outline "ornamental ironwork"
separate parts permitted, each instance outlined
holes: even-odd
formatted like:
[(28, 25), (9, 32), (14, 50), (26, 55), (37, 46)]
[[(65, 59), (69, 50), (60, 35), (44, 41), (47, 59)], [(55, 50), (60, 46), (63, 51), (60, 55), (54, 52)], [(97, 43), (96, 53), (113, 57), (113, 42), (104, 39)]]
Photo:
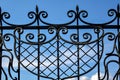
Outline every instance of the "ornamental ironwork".
[[(120, 8), (118, 4), (117, 9), (111, 9), (107, 11), (108, 15), (107, 16), (111, 18), (111, 20), (107, 22), (98, 24), (99, 23), (90, 23), (84, 20), (88, 17), (88, 12), (85, 10), (79, 10), (79, 8), (77, 5), (76, 10), (69, 10), (67, 13), (68, 18), (71, 18), (72, 20), (66, 23), (60, 24), (55, 24), (47, 23), (47, 22), (43, 20), (48, 17), (48, 13), (45, 11), (40, 11), (36, 5), (36, 11), (32, 11), (28, 13), (28, 18), (32, 20), (34, 20), (33, 21), (27, 24), (26, 24), (19, 25), (10, 23), (6, 20), (10, 19), (10, 13), (2, 11), (2, 9), (0, 9), (0, 59), (0, 80), (23, 80), (21, 76), (23, 75), (21, 75), (22, 69), (24, 69), (31, 74), (37, 77), (37, 78), (33, 80), (65, 80), (70, 79), (81, 80), (83, 79), (79, 78), (91, 72), (96, 68), (97, 73), (98, 77), (99, 80), (110, 80), (110, 71), (109, 66), (112, 62), (113, 63), (118, 67), (116, 67), (116, 72), (113, 72), (112, 79), (113, 80), (120, 80), (120, 26)], [(102, 70), (104, 73), (102, 77), (101, 76), (101, 66), (103, 67)], [(80, 25), (80, 23), (82, 23), (85, 25)], [(111, 24), (115, 22), (115, 24), (111, 25)], [(107, 41), (108, 45), (105, 45)], [(22, 73), (22, 74), (27, 75), (23, 73)], [(28, 80), (27, 77), (26, 80)], [(111, 30), (113, 31), (108, 31)]]

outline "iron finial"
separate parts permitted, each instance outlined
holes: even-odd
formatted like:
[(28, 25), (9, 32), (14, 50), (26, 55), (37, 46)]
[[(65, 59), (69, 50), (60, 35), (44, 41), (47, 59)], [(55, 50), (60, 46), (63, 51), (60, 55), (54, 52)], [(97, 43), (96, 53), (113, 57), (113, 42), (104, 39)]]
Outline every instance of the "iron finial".
[(79, 10), (79, 6), (77, 4), (76, 9), (77, 13)]

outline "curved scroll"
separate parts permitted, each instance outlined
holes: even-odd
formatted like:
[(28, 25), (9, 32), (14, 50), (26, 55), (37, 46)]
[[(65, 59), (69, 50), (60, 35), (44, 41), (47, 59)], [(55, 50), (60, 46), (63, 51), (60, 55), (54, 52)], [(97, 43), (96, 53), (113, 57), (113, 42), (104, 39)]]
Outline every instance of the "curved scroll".
[(84, 18), (87, 18), (88, 16), (88, 12), (84, 10), (79, 11), (79, 7), (77, 5), (76, 10), (69, 10), (67, 13), (68, 18), (74, 18), (70, 21), (62, 24), (55, 24), (43, 21), (45, 20), (42, 20), (48, 17), (48, 13), (45, 11), (40, 11), (40, 13), (37, 5), (36, 7), (36, 11), (31, 11), (28, 13), (28, 17), (29, 19), (33, 19), (33, 21), (29, 23), (20, 25), (16, 24), (12, 24), (6, 21), (8, 18), (9, 20), (11, 16), (10, 15), (8, 12), (3, 12), (0, 14), (1, 16), (1, 21), (2, 21), (6, 24), (10, 26), (16, 26), (14, 27), (21, 26), (22, 27), (32, 25), (37, 22), (39, 25), (39, 22), (43, 23), (44, 25), (55, 26), (62, 26), (69, 25), (73, 23), (77, 20), (78, 20), (87, 25), (97, 25), (95, 26), (100, 25), (105, 25), (109, 24), (113, 22), (117, 19), (119, 13), (114, 9), (112, 9), (108, 10), (108, 16), (113, 18), (113, 19), (107, 22), (103, 23), (91, 23), (84, 20)]
[[(102, 79), (101, 80), (107, 79), (108, 80), (109, 80), (110, 76), (109, 70), (108, 66), (109, 68), (109, 64), (113, 63), (119, 65), (117, 66), (120, 66), (119, 58), (120, 60), (119, 50), (117, 45), (117, 41), (119, 37), (120, 39), (120, 33), (117, 34), (117, 36), (113, 33), (109, 33), (111, 32), (107, 33), (106, 32), (105, 36), (108, 36), (108, 40), (113, 41), (114, 41), (113, 50), (109, 53), (107, 53), (105, 59), (104, 58), (104, 63), (105, 73)], [(119, 69), (116, 68), (117, 70), (113, 76), (113, 80), (118, 80), (118, 78), (120, 71), (120, 67), (117, 68)]]
[[(97, 27), (93, 27), (93, 30), (94, 34), (97, 34), (95, 35), (99, 34), (101, 35), (97, 38), (93, 40), (93, 37), (95, 37), (91, 35), (94, 35), (87, 32), (82, 35), (82, 37), (84, 41), (78, 41), (80, 42), (76, 41), (79, 39), (79, 35), (76, 33), (78, 32), (74, 33), (71, 34), (69, 39), (71, 40), (68, 40), (68, 39), (61, 37), (64, 35), (68, 34), (68, 29), (65, 27), (61, 27), (59, 30), (59, 34), (58, 34), (60, 38), (61, 39), (66, 42), (71, 44), (80, 45), (90, 44), (98, 41), (102, 39), (104, 35), (104, 31), (101, 27), (95, 26)], [(61, 34), (60, 35), (60, 33), (61, 33)], [(81, 38), (81, 37), (80, 36), (80, 38)]]

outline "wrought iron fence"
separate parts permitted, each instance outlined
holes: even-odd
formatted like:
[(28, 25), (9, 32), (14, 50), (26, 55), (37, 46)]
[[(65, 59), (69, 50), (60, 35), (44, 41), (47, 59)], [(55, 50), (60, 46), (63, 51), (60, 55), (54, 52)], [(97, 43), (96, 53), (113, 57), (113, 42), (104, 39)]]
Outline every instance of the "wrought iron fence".
[[(120, 32), (120, 8), (118, 4), (117, 9), (112, 9), (108, 10), (108, 17), (111, 17), (111, 20), (107, 22), (101, 24), (97, 24), (86, 22), (84, 19), (88, 17), (88, 12), (84, 10), (79, 10), (79, 8), (77, 5), (76, 10), (70, 10), (67, 12), (67, 16), (72, 19), (70, 22), (62, 24), (54, 24), (48, 23), (43, 20), (44, 19), (48, 17), (48, 13), (45, 11), (39, 11), (38, 7), (36, 5), (36, 10), (28, 13), (28, 18), (33, 20), (33, 21), (27, 24), (18, 25), (7, 22), (7, 21), (10, 17), (10, 13), (2, 11), (2, 9), (0, 9), (0, 31), (1, 29), (0, 38), (0, 80), (23, 80), (22, 75), (20, 74), (28, 75), (20, 72), (22, 72), (23, 67), (28, 72), (33, 75), (37, 77), (35, 80), (65, 80), (69, 79), (82, 80), (80, 77), (90, 73), (91, 72), (92, 72), (95, 68), (98, 73), (98, 79), (101, 80), (110, 80), (110, 72), (109, 65), (112, 63), (116, 65), (116, 66), (112, 65), (116, 70), (116, 72), (113, 72), (112, 79), (113, 80), (120, 80), (120, 38), (119, 40)], [(104, 73), (102, 77), (101, 76), (101, 70), (105, 72)], [(84, 25), (80, 25), (80, 22), (84, 23)], [(117, 22), (113, 25), (110, 24), (114, 22)], [(38, 24), (36, 25), (34, 27), (34, 24)], [(27, 77), (26, 80), (28, 80)], [(102, 69), (100, 68), (103, 67)]]

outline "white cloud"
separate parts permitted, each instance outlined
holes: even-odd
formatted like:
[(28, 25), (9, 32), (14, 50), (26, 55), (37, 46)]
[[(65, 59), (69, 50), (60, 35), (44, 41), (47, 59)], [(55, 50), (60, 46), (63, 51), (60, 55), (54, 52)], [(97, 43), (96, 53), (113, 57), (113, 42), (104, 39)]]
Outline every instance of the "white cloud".
[(75, 78), (71, 78), (69, 79), (65, 79), (68, 80), (77, 80)]
[[(82, 76), (81, 75), (80, 80), (99, 80), (98, 77), (98, 73), (95, 73), (95, 74), (91, 76), (91, 78), (86, 77), (88, 76)], [(101, 78), (105, 75), (103, 73), (100, 73), (100, 78)], [(70, 78), (72, 79), (65, 79), (68, 80), (78, 80), (74, 78)], [(110, 74), (109, 79), (110, 80), (112, 80), (112, 76)], [(106, 80), (108, 79), (103, 79)]]
[[(98, 77), (98, 73), (97, 73), (93, 75), (90, 80), (99, 80)], [(103, 78), (104, 74), (100, 72), (100, 78)], [(109, 79), (110, 80), (112, 80), (112, 76), (110, 74)], [(103, 79), (106, 80), (108, 79)]]
[[(91, 76), (91, 78), (86, 77), (88, 76), (82, 76), (81, 75), (80, 80), (99, 80), (98, 77), (98, 73), (95, 73), (95, 74)], [(70, 57), (72, 54), (68, 51), (67, 50), (64, 54), (66, 57), (61, 57), (61, 61), (62, 59), (63, 61), (67, 59), (65, 58), (68, 57)], [(51, 63), (51, 62), (47, 60), (42, 63), (45, 65), (41, 65), (41, 68), (44, 68), (52, 64)], [(3, 60), (2, 66), (6, 68), (8, 68), (9, 60), (7, 59), (8, 60), (4, 59)], [(19, 60), (15, 59), (14, 58), (13, 67), (17, 67), (18, 65), (18, 61)], [(26, 66), (30, 63), (26, 60), (23, 60), (25, 61), (21, 63), (25, 66)], [(74, 57), (69, 58), (74, 61), (78, 60), (77, 59), (75, 55)], [(51, 56), (50, 59), (52, 61), (56, 60), (56, 57)], [(65, 62), (67, 65), (71, 64), (71, 62), (72, 61), (68, 60)], [(37, 62), (32, 62), (33, 65), (38, 66), (38, 62), (36, 61)], [(105, 75), (103, 73), (100, 73), (100, 78), (101, 78)], [(76, 80), (76, 78), (71, 78), (69, 79), (65, 79), (68, 80)], [(58, 64), (55, 62), (54, 65), (50, 66), (53, 67)], [(31, 64), (29, 67), (30, 68), (34, 68)], [(110, 76), (109, 80), (112, 80), (112, 76)], [(42, 59), (43, 57), (40, 58)], [(91, 55), (91, 54), (90, 53), (90, 55)], [(43, 59), (43, 60), (44, 60), (45, 59)], [(21, 65), (21, 67), (22, 67), (22, 66)], [(105, 78), (105, 80), (106, 80), (106, 79)]]
[(80, 80), (88, 80), (90, 79), (86, 76), (82, 76), (81, 75)]
[[(98, 73), (94, 74), (91, 78), (91, 80), (99, 80), (98, 77)], [(100, 77), (103, 77), (103, 75), (104, 74), (100, 73)]]
[[(2, 61), (2, 67), (7, 68), (8, 68), (9, 62), (10, 62), (9, 59), (5, 58), (3, 58)], [(13, 67), (17, 67), (18, 65), (18, 61), (19, 60), (15, 59), (13, 61)]]
[[(88, 76), (82, 76), (81, 75), (80, 80), (99, 80), (98, 77), (98, 73), (95, 73), (95, 74), (91, 76), (91, 78), (86, 77)], [(7, 59), (3, 59), (3, 61), (2, 65), (4, 68), (8, 68), (9, 60)], [(13, 63), (13, 67), (17, 67), (18, 66), (18, 62), (17, 59), (14, 59)], [(48, 61), (44, 62), (45, 67), (46, 66), (49, 66), (51, 63)], [(25, 60), (23, 63), (25, 67), (26, 66), (30, 63), (29, 62)], [(102, 73), (100, 73), (100, 78), (103, 78), (104, 74)], [(69, 79), (65, 79), (68, 80), (78, 80), (75, 78), (71, 78)], [(36, 62), (31, 63), (36, 66), (39, 64)], [(111, 74), (109, 80), (112, 80), (112, 77)], [(33, 68), (33, 66), (29, 66), (29, 68)], [(44, 66), (41, 66), (41, 68), (44, 68)], [(108, 79), (103, 79), (106, 80)], [(69, 63), (68, 62), (68, 64), (69, 64)], [(21, 67), (22, 67), (22, 66), (21, 65)]]
[[(90, 79), (86, 76), (82, 76), (81, 75), (80, 80), (88, 80)], [(68, 80), (77, 80), (77, 78), (71, 78), (69, 79), (65, 79)]]
[(8, 68), (9, 62), (9, 60), (8, 59), (4, 59), (3, 57), (2, 62), (2, 67)]

